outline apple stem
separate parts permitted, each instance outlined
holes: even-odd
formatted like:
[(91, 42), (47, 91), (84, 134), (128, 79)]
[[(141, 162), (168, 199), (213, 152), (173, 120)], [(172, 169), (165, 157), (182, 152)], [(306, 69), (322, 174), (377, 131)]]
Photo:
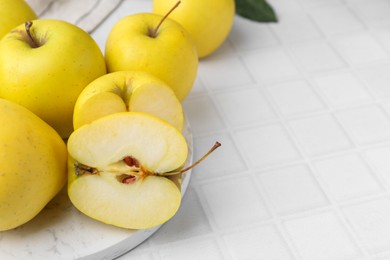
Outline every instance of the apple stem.
[(170, 172), (162, 174), (162, 176), (170, 176), (183, 173), (193, 168), (203, 161), (207, 157), (215, 150), (222, 145), (220, 144), (222, 143), (216, 142), (210, 150), (204, 155), (194, 163), (186, 168), (182, 169), (179, 171)]
[(30, 41), (30, 45), (34, 48), (38, 48), (39, 46), (39, 45), (34, 39), (34, 38), (31, 33), (31, 28), (33, 24), (33, 22), (31, 21), (27, 21), (25, 24), (25, 26), (26, 32), (28, 36)]
[(182, 1), (178, 1), (169, 11), (168, 13), (164, 15), (164, 16), (160, 21), (158, 25), (153, 29), (152, 28), (149, 32), (149, 36), (153, 38), (156, 38), (158, 34), (158, 31), (161, 25), (170, 14), (171, 13), (178, 7), (181, 2)]

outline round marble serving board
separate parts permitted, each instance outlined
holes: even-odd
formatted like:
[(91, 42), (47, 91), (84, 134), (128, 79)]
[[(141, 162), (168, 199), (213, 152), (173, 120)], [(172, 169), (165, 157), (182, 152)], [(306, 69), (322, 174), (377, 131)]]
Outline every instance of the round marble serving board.
[[(0, 259), (9, 260), (18, 259), (29, 259), (33, 260), (44, 259), (62, 259), (66, 260), (79, 259), (87, 260), (112, 259), (121, 255), (137, 246), (158, 230), (160, 226), (145, 230), (132, 230), (119, 228), (96, 221), (81, 213), (73, 207), (68, 197), (65, 189), (62, 190), (36, 217), (27, 223), (13, 230), (0, 232)], [(193, 156), (193, 143), (191, 129), (188, 121), (186, 121), (183, 133), (187, 141), (189, 151), (186, 166), (192, 164)], [(190, 182), (191, 172), (189, 171), (183, 174), (181, 188), (183, 197)]]

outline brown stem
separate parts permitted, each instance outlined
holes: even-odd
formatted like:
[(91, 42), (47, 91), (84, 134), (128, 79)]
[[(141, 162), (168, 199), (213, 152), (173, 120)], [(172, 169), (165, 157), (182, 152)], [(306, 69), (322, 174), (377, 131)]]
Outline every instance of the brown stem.
[(160, 175), (165, 176), (170, 176), (183, 173), (193, 168), (203, 161), (207, 157), (215, 150), (222, 145), (220, 144), (222, 143), (216, 142), (210, 150), (204, 155), (194, 163), (186, 168), (179, 170), (181, 171), (168, 172)]
[(181, 2), (182, 1), (178, 1), (169, 11), (168, 13), (164, 15), (164, 16), (160, 21), (159, 23), (154, 29), (150, 29), (149, 32), (149, 36), (153, 38), (156, 38), (158, 34), (158, 31), (161, 25), (166, 19), (173, 11), (174, 10), (178, 7)]
[(180, 173), (183, 173), (193, 168), (201, 162), (207, 157), (215, 150), (222, 145), (220, 144), (222, 143), (216, 142), (212, 148), (204, 155), (198, 160), (195, 163), (188, 167), (181, 170), (180, 169)]
[(39, 46), (39, 45), (34, 39), (34, 38), (31, 33), (31, 28), (33, 24), (33, 22), (31, 21), (27, 21), (26, 23), (25, 21), (25, 26), (26, 32), (28, 36), (30, 41), (30, 45), (34, 48), (38, 48)]

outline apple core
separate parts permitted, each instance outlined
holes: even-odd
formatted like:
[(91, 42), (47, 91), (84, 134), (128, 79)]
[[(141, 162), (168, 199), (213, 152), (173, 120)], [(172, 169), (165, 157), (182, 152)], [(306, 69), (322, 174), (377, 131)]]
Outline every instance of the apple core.
[[(195, 167), (210, 155), (216, 149), (222, 145), (217, 141), (210, 150), (194, 163), (186, 168), (173, 171), (169, 172), (162, 173), (152, 172), (146, 169), (141, 164), (137, 159), (132, 156), (125, 156), (122, 161), (126, 166), (125, 170), (123, 167), (118, 167), (118, 169), (110, 170), (102, 170), (102, 172), (111, 173), (116, 174), (119, 182), (126, 184), (130, 184), (134, 183), (139, 179), (141, 180), (149, 176), (161, 176), (161, 177), (174, 175), (181, 174)], [(85, 174), (89, 174), (91, 175), (98, 174), (101, 172), (99, 169), (82, 164), (76, 161), (74, 164), (75, 172), (76, 176), (81, 176)]]

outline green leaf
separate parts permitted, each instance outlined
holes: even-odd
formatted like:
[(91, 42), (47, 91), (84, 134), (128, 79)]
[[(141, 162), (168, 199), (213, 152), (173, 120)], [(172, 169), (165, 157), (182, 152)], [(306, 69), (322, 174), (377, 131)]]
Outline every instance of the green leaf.
[(236, 13), (241, 16), (248, 19), (260, 22), (277, 22), (277, 18), (272, 6), (267, 3), (266, 0), (235, 0), (236, 9)]

